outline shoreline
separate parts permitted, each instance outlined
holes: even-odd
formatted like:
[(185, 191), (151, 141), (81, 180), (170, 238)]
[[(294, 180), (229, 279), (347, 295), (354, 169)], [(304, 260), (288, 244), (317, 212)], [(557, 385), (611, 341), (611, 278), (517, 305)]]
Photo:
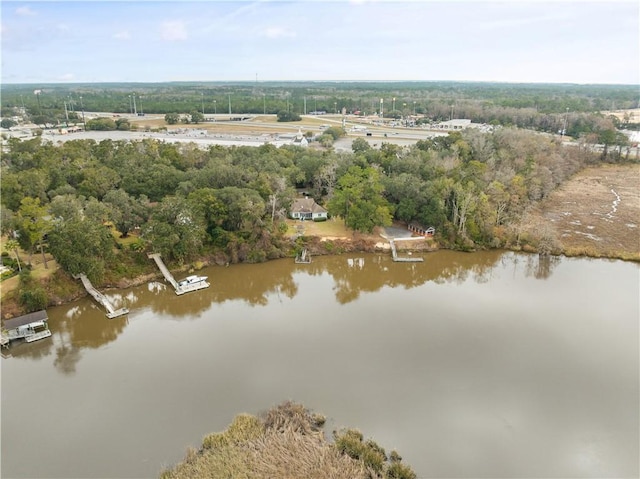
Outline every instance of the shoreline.
[[(313, 236), (306, 237), (308, 241), (307, 247), (312, 256), (324, 256), (339, 255), (356, 252), (369, 253), (390, 253), (391, 248), (387, 238), (383, 236), (367, 235), (361, 237), (345, 238)], [(587, 258), (625, 261), (640, 263), (640, 253), (624, 255), (609, 255), (599, 250), (562, 249), (554, 252), (549, 256), (563, 256), (567, 258)], [(427, 240), (428, 244), (413, 248), (404, 247), (398, 248), (404, 251), (427, 253), (442, 250), (448, 250), (469, 253), (485, 250), (497, 250), (531, 254), (540, 254), (533, 246), (525, 245), (518, 247), (486, 248), (478, 248), (466, 251), (459, 249), (443, 247), (432, 240)], [(100, 285), (100, 289), (107, 292), (120, 291), (139, 286), (154, 281), (163, 279), (162, 273), (158, 270), (144, 274), (131, 278), (123, 278), (113, 283), (109, 282)], [(203, 256), (179, 268), (171, 268), (172, 273), (192, 273), (207, 267), (226, 265), (211, 256)], [(25, 314), (19, 306), (13, 293), (17, 288), (12, 288), (2, 296), (2, 320)], [(77, 287), (68, 294), (51, 298), (46, 307), (60, 306), (71, 303), (89, 295), (80, 284), (72, 280)], [(46, 288), (49, 278), (39, 280)], [(278, 259), (292, 259), (296, 256), (284, 256)], [(67, 273), (58, 268), (67, 278)]]

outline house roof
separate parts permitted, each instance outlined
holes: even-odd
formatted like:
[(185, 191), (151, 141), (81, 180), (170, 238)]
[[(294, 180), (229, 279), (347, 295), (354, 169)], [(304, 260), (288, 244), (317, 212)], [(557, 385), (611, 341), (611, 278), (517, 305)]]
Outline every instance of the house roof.
[(328, 211), (326, 209), (316, 203), (314, 199), (310, 197), (303, 198), (297, 198), (293, 203), (291, 208), (291, 212), (296, 213), (325, 213)]
[(4, 321), (4, 328), (8, 330), (14, 329), (22, 326), (40, 321), (47, 321), (48, 317), (45, 309), (39, 311), (33, 312), (28, 314), (10, 319)]

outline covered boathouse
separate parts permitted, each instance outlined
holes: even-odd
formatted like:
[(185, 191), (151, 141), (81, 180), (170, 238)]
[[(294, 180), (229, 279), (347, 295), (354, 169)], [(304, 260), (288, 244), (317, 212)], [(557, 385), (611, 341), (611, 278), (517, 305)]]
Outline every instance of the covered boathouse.
[(18, 339), (23, 339), (27, 342), (31, 342), (50, 337), (51, 333), (48, 327), (48, 317), (45, 309), (4, 321), (2, 328), (1, 341), (2, 346), (8, 346), (11, 341)]

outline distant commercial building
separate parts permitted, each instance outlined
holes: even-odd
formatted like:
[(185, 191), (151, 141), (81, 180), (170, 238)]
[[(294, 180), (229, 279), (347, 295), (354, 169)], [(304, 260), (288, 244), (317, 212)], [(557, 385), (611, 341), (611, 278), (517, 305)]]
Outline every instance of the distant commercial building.
[(451, 130), (462, 130), (466, 128), (471, 127), (471, 119), (453, 119), (451, 120), (442, 122), (432, 125), (432, 129)]

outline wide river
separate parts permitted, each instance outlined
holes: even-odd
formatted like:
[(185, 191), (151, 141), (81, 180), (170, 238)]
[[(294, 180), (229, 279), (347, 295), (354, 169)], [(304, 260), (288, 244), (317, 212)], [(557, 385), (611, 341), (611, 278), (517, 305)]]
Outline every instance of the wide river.
[(156, 478), (161, 469), (181, 459), (188, 446), (198, 446), (206, 433), (224, 430), (238, 412), (258, 413), (288, 398), (328, 416), (327, 432), (340, 427), (355, 427), (389, 451), (396, 448), (421, 478), (635, 478), (639, 477), (639, 315), (639, 265), (620, 261), (556, 258), (502, 252), (460, 253), (444, 251), (425, 255), (425, 263), (393, 263), (388, 255), (360, 254), (314, 258), (311, 265), (296, 265), (292, 259), (205, 269), (211, 288), (177, 297), (163, 281), (108, 294), (111, 299), (130, 308), (128, 317), (107, 320), (103, 309), (89, 299), (47, 310), (52, 337), (32, 344), (16, 344), (3, 352), (1, 391), (2, 478)]

